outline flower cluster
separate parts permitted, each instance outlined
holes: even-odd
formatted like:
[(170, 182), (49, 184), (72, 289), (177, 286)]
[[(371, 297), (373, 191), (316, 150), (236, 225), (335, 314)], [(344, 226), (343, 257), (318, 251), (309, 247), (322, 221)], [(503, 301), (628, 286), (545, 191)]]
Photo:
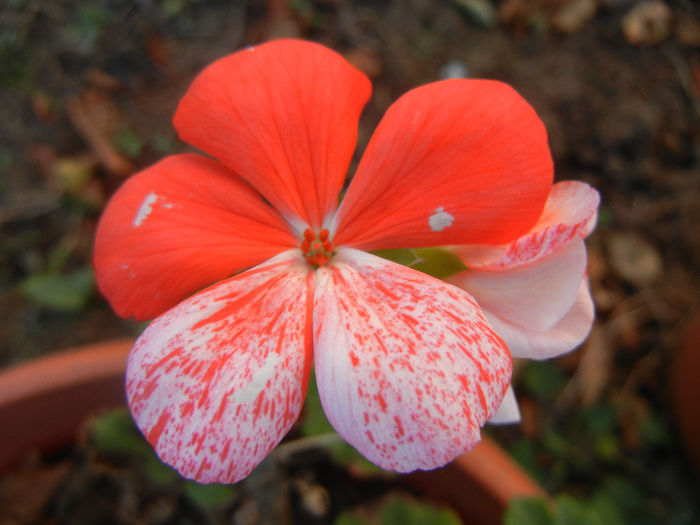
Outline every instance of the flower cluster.
[[(173, 122), (182, 139), (210, 155), (184, 154), (170, 156), (130, 178), (111, 199), (98, 226), (94, 262), (99, 286), (118, 314), (143, 319), (155, 318), (135, 344), (128, 361), (126, 388), (130, 409), (139, 427), (162, 459), (185, 476), (204, 482), (235, 482), (245, 477), (287, 433), (301, 412), (310, 371), (314, 368), (323, 409), (337, 432), (369, 460), (386, 469), (402, 472), (440, 467), (479, 442), (481, 426), (488, 420), (517, 419), (517, 406), (508, 391), (511, 375), (511, 354), (543, 359), (571, 349), (584, 339), (594, 316), (585, 278), (586, 257), (583, 239), (592, 229), (599, 198), (595, 190), (577, 181), (554, 184), (545, 128), (534, 111), (511, 87), (496, 81), (458, 79), (435, 82), (407, 92), (390, 107), (372, 137), (340, 205), (338, 200), (355, 147), (359, 116), (371, 93), (369, 80), (335, 52), (315, 43), (280, 39), (238, 52), (214, 62), (197, 76), (177, 108)], [(449, 246), (468, 268), (444, 281), (368, 253), (379, 248)]]

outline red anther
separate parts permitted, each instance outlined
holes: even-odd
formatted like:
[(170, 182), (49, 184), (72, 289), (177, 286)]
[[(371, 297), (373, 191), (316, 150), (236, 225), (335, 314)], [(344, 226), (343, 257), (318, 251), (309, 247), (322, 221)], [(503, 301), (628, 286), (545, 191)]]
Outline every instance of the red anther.
[(333, 245), (329, 239), (329, 232), (325, 229), (320, 232), (318, 238), (311, 229), (306, 229), (303, 234), (303, 238), (300, 244), (301, 251), (303, 256), (308, 263), (317, 267), (322, 266), (327, 264), (333, 254)]

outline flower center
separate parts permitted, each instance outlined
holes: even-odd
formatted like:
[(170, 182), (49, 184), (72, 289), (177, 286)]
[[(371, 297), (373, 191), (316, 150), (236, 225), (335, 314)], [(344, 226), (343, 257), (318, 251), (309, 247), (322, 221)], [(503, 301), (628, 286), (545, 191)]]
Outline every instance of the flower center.
[(324, 266), (330, 259), (333, 254), (333, 245), (329, 239), (329, 231), (326, 229), (321, 230), (317, 236), (311, 229), (304, 230), (304, 238), (301, 243), (301, 249), (304, 256), (308, 263), (316, 267)]

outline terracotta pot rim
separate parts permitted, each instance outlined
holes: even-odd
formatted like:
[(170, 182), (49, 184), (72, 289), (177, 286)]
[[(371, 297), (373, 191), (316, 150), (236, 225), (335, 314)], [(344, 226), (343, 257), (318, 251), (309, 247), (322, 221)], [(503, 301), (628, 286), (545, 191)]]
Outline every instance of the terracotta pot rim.
[(24, 398), (37, 395), (54, 390), (61, 390), (72, 385), (79, 385), (96, 378), (108, 378), (124, 374), (126, 358), (135, 340), (129, 338), (91, 344), (60, 350), (53, 354), (12, 365), (0, 372), (0, 408)]
[[(87, 417), (102, 409), (125, 406), (124, 383), (127, 356), (133, 344), (133, 339), (119, 339), (66, 350), (0, 371), (0, 420), (8, 431), (0, 433), (0, 474), (32, 450), (50, 452), (75, 440), (76, 431)], [(500, 523), (502, 512), (514, 497), (545, 496), (545, 491), (491, 439), (484, 435), (482, 441), (470, 452), (461, 456), (445, 467), (431, 471), (417, 472), (405, 476), (408, 483), (452, 505), (466, 523)]]

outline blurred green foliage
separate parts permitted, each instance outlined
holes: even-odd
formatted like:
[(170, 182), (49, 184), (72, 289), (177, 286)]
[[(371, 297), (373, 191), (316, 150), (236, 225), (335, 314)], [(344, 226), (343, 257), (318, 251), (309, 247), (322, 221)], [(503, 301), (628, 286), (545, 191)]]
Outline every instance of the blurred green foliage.
[(524, 388), (537, 400), (546, 401), (550, 401), (555, 398), (567, 380), (562, 370), (551, 360), (546, 361), (528, 361), (525, 365), (520, 373), (520, 379)]
[(113, 21), (114, 13), (110, 10), (95, 3), (86, 3), (78, 8), (70, 24), (63, 29), (63, 36), (69, 47), (77, 51), (88, 53), (94, 50), (96, 44), (101, 35), (103, 28)]
[(20, 284), (21, 291), (30, 299), (41, 306), (60, 311), (78, 311), (84, 308), (93, 292), (94, 286), (94, 274), (91, 267), (82, 267), (68, 273), (44, 273), (33, 275), (24, 279)]
[(177, 472), (159, 459), (151, 446), (139, 432), (127, 410), (126, 409), (106, 412), (93, 420), (90, 426), (90, 439), (96, 450), (100, 454), (116, 456), (137, 461), (148, 481), (155, 486), (176, 487), (180, 489), (190, 501), (206, 512), (218, 509), (231, 503), (235, 497), (235, 489), (232, 485), (220, 484), (202, 484), (181, 478)]
[(455, 512), (450, 509), (420, 502), (405, 496), (396, 496), (390, 498), (382, 503), (375, 516), (365, 516), (351, 510), (342, 513), (334, 520), (334, 525), (458, 525), (462, 524)]
[(137, 136), (133, 129), (126, 127), (118, 130), (113, 137), (113, 142), (116, 148), (130, 158), (135, 158), (139, 156), (143, 150), (144, 146), (144, 142)]

